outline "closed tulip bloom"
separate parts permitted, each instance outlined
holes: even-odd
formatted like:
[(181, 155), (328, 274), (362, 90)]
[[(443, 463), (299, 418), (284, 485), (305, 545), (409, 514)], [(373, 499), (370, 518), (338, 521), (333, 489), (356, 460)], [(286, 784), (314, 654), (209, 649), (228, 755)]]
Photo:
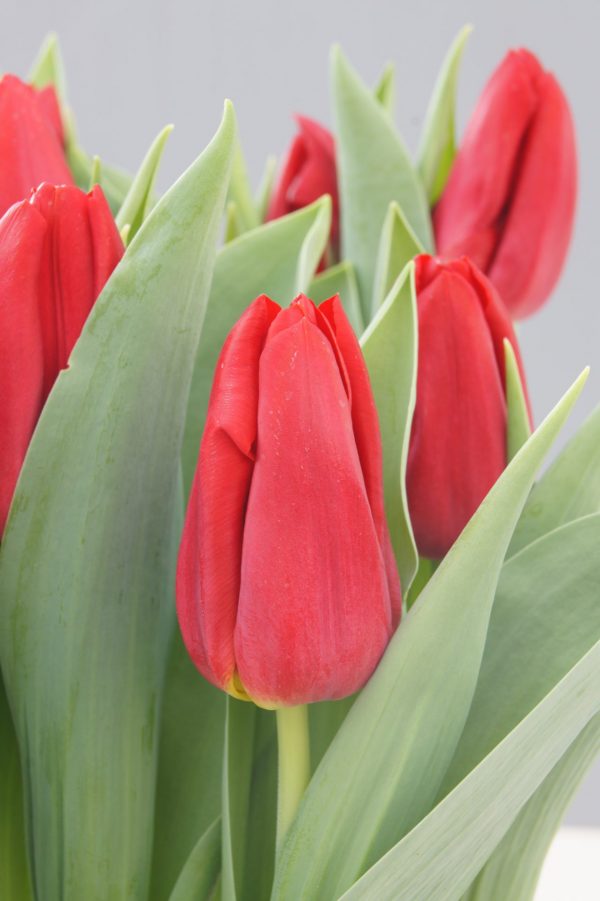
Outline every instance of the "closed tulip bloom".
[(310, 118), (299, 116), (295, 118), (299, 127), (299, 132), (294, 139), (284, 161), (280, 176), (272, 195), (267, 216), (268, 220), (275, 219), (300, 209), (310, 204), (326, 193), (332, 198), (332, 213), (331, 240), (336, 253), (339, 242), (339, 205), (334, 138), (328, 130)]
[(545, 71), (532, 53), (522, 49), (509, 52), (486, 86), (467, 129), (443, 194), (434, 212), (434, 223), (438, 253), (448, 257), (468, 255), (491, 280), (514, 318), (527, 317), (546, 301), (561, 273), (572, 233), (577, 189), (577, 163), (573, 120), (566, 97), (553, 75)]
[(288, 706), (347, 696), (362, 687), (373, 671), (401, 616), (400, 586), (388, 534), (383, 504), (381, 447), (377, 415), (362, 353), (337, 296), (316, 307), (302, 295), (284, 310), (264, 295), (255, 300), (228, 336), (218, 362), (179, 554), (177, 581), (177, 610), (181, 629), (191, 659), (208, 680), (237, 697), (252, 700), (264, 707)]
[(55, 187), (45, 183), (27, 200), (13, 205), (0, 220), (0, 426), (0, 536), (3, 529), (17, 479), (34, 429), (46, 399), (60, 370), (67, 366), (68, 358), (95, 300), (123, 253), (123, 245), (101, 189), (96, 186), (88, 195), (73, 186)]
[(14, 203), (27, 198), (30, 192), (43, 182), (70, 185), (74, 182), (64, 154), (62, 123), (56, 95), (52, 86), (39, 91), (12, 75), (6, 75), (0, 79), (0, 216)]
[(524, 384), (524, 374), (515, 334), (509, 316), (489, 280), (466, 258), (445, 262), (424, 255), (416, 258), (416, 280), (419, 336), (417, 394), (407, 464), (407, 490), (410, 513), (419, 554), (437, 560), (445, 555), (507, 464), (507, 411), (505, 387), (504, 338), (509, 340), (515, 352)]

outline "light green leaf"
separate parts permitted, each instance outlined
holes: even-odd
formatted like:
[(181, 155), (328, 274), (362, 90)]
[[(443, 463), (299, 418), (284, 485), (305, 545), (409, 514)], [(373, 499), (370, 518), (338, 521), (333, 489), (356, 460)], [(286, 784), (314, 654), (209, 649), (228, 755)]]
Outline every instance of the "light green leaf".
[(457, 85), (460, 66), (465, 46), (473, 27), (468, 25), (462, 28), (449, 50), (435, 85), (426, 116), (418, 154), (419, 162), (419, 171), (426, 190), (430, 205), (433, 206), (439, 198), (445, 186), (456, 152), (455, 122)]
[(334, 48), (332, 56), (332, 85), (337, 141), (338, 170), (342, 219), (341, 228), (344, 258), (349, 260), (355, 267), (365, 317), (372, 308), (371, 294), (374, 280), (379, 237), (390, 202), (397, 201), (422, 245), (428, 250), (432, 250), (433, 242), (428, 206), (422, 185), (414, 169), (408, 153), (389, 116), (352, 69), (338, 48)]
[(507, 461), (511, 460), (530, 436), (531, 430), (528, 408), (516, 358), (513, 348), (508, 339), (504, 339), (507, 415)]
[(396, 202), (391, 202), (383, 226), (379, 245), (372, 298), (373, 304), (370, 315), (370, 319), (374, 316), (389, 293), (396, 280), (406, 266), (415, 256), (425, 251), (407, 221), (402, 211)]
[(394, 64), (390, 62), (386, 66), (374, 91), (374, 95), (376, 99), (390, 116), (393, 116), (395, 104), (395, 68)]
[(403, 594), (407, 594), (418, 566), (418, 556), (409, 515), (405, 478), (412, 419), (415, 405), (418, 347), (417, 313), (413, 263), (409, 263), (396, 281), (376, 316), (361, 339), (361, 344), (369, 372), (380, 422), (383, 450), (383, 474), (385, 503), (392, 544), (398, 565)]
[(328, 239), (332, 204), (327, 196), (297, 212), (269, 223), (243, 235), (222, 248), (217, 258), (206, 318), (197, 355), (189, 402), (183, 450), (184, 481), (187, 494), (193, 478), (215, 366), (226, 336), (247, 307), (258, 295), (265, 293), (283, 305), (287, 305), (298, 293), (307, 291)]
[(66, 82), (64, 66), (57, 36), (54, 32), (46, 36), (29, 74), (28, 81), (39, 90), (52, 84), (55, 88), (57, 96), (61, 105), (66, 105)]
[(240, 233), (256, 228), (260, 223), (259, 217), (252, 193), (248, 177), (246, 165), (241, 146), (238, 142), (232, 170), (228, 198), (235, 206), (241, 229)]
[[(313, 777), (284, 846), (276, 872), (274, 899), (337, 897), (426, 815), (433, 803), (461, 735), (475, 691), (496, 585), (507, 546), (537, 469), (566, 418), (585, 381), (585, 372), (508, 466), (446, 556), (393, 637), (376, 672), (360, 694)], [(429, 868), (422, 865), (426, 844), (415, 853), (425, 880)], [(384, 866), (383, 885), (398, 872)], [(427, 891), (414, 891), (406, 898), (431, 898)], [(587, 721), (578, 721), (578, 732)]]
[(600, 752), (600, 714), (596, 714), (551, 771), (524, 807), (464, 897), (464, 901), (495, 901), (499, 898), (505, 898), (511, 901), (532, 901), (547, 851), (562, 820), (566, 809), (587, 771)]
[(316, 770), (321, 760), (337, 733), (355, 700), (355, 695), (340, 700), (315, 703), (308, 705), (310, 748), (310, 762), (312, 773)]
[(255, 204), (259, 220), (259, 222), (264, 222), (266, 218), (277, 170), (277, 160), (275, 156), (269, 156), (266, 161), (264, 170), (256, 197)]
[(25, 839), (22, 775), (18, 744), (2, 679), (0, 673), (0, 897), (9, 901), (30, 901), (33, 897), (30, 884)]
[(516, 553), (531, 542), (565, 523), (591, 513), (600, 512), (600, 406), (591, 415), (533, 489), (520, 519), (509, 549), (509, 556)]
[(136, 234), (153, 206), (153, 191), (156, 177), (167, 139), (174, 126), (168, 125), (159, 134), (150, 147), (144, 159), (138, 172), (134, 178), (116, 217), (116, 225), (121, 231), (126, 225), (130, 226), (127, 236), (128, 245)]
[(343, 261), (318, 274), (313, 280), (309, 288), (309, 296), (315, 303), (319, 303), (338, 293), (343, 306), (357, 336), (361, 335), (364, 330), (364, 326), (357, 283), (353, 267), (349, 262)]
[[(209, 901), (219, 876), (221, 861), (221, 821), (218, 817), (201, 836), (192, 850), (169, 897), (169, 901)], [(162, 898), (168, 897), (162, 894)]]
[(162, 901), (167, 898), (189, 855), (194, 856), (194, 844), (221, 812), (221, 784), (226, 698), (223, 692), (210, 685), (199, 673), (189, 658), (178, 629), (174, 634), (168, 662), (162, 709), (156, 795), (154, 844), (150, 898), (154, 901)]
[(181, 498), (179, 460), (187, 396), (209, 288), (235, 140), (233, 108), (227, 106), (221, 128), (207, 149), (153, 210), (103, 291), (45, 407), (27, 455), (0, 550), (0, 655), (22, 755), (36, 890), (40, 897), (73, 901), (96, 897), (99, 885), (111, 900), (147, 898), (152, 840), (160, 699), (173, 618), (173, 590)]
[(275, 850), (275, 831), (277, 752), (274, 713), (257, 708), (254, 704), (228, 698), (223, 781), (223, 854), (222, 901), (268, 901), (271, 891)]
[[(414, 901), (422, 898), (428, 901), (453, 901), (461, 896), (535, 789), (558, 763), (600, 707), (600, 643), (598, 643), (515, 729), (445, 799), (343, 896), (344, 901)], [(495, 900), (506, 896), (494, 895)]]

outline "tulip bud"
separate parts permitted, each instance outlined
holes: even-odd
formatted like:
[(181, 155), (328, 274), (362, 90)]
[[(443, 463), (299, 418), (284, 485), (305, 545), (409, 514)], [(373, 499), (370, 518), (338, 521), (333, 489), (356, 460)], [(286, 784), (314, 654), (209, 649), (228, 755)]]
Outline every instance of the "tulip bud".
[(524, 374), (516, 338), (509, 316), (492, 285), (467, 258), (445, 262), (424, 255), (416, 258), (416, 279), (419, 337), (416, 407), (412, 425), (407, 468), (407, 491), (410, 514), (419, 554), (438, 560), (445, 555), (507, 464), (507, 413), (505, 385), (504, 338), (509, 340), (515, 353), (524, 387)]
[(39, 91), (12, 75), (6, 75), (0, 79), (0, 216), (13, 204), (27, 197), (42, 182), (71, 185), (74, 181), (64, 155), (62, 122), (54, 88), (48, 87)]
[(469, 124), (446, 187), (434, 212), (434, 223), (438, 252), (447, 257), (468, 256), (491, 280), (514, 318), (529, 316), (546, 301), (560, 275), (572, 233), (576, 198), (577, 164), (573, 121), (568, 102), (556, 79), (543, 69), (536, 57), (525, 49), (509, 53), (491, 77)]
[(60, 370), (67, 366), (68, 358), (95, 300), (123, 253), (123, 245), (101, 189), (97, 186), (87, 195), (75, 187), (44, 184), (30, 198), (11, 207), (0, 220), (0, 426), (0, 536), (3, 530), (14, 489), (29, 442), (45, 401)]
[(300, 209), (315, 201), (324, 194), (330, 194), (332, 201), (331, 241), (336, 254), (339, 246), (339, 205), (334, 138), (328, 130), (313, 120), (305, 117), (296, 117), (300, 131), (294, 139), (283, 164), (281, 173), (272, 195), (267, 216), (268, 220), (275, 219)]
[(190, 656), (204, 677), (236, 697), (252, 700), (264, 707), (288, 706), (346, 696), (361, 688), (373, 671), (401, 615), (400, 587), (385, 519), (382, 483), (382, 456), (378, 421), (365, 364), (357, 341), (337, 295), (318, 307), (301, 295), (285, 311), (264, 295), (255, 300), (229, 334), (218, 362), (180, 549), (177, 578), (177, 607), (180, 626)]

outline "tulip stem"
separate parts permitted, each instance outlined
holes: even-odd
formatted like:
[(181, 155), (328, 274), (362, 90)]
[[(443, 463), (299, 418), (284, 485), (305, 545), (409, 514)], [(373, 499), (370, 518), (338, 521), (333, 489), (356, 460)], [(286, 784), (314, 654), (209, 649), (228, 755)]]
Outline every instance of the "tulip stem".
[(278, 799), (277, 822), (277, 853), (279, 851), (299, 805), (310, 778), (310, 759), (308, 709), (306, 705), (280, 708), (276, 710), (278, 745)]

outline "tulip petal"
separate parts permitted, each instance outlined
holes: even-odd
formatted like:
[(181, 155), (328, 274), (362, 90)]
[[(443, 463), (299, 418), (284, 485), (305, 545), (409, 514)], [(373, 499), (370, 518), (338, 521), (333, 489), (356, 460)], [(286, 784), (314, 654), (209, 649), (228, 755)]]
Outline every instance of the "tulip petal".
[(269, 326), (279, 311), (279, 307), (263, 295), (255, 300), (229, 334), (218, 361), (196, 473), (190, 498), (180, 550), (177, 575), (177, 610), (183, 637), (190, 656), (198, 669), (213, 684), (236, 693), (234, 685), (235, 665), (233, 638), (237, 612), (245, 509), (253, 471), (257, 420), (259, 359)]
[(235, 630), (235, 656), (240, 679), (249, 695), (263, 706), (291, 705), (347, 695), (362, 686), (373, 670), (391, 634), (390, 601), (383, 560), (357, 452), (348, 399), (331, 344), (321, 329), (304, 315), (282, 331), (276, 323), (273, 335), (269, 334), (260, 360), (257, 451), (244, 528), (240, 593)]

